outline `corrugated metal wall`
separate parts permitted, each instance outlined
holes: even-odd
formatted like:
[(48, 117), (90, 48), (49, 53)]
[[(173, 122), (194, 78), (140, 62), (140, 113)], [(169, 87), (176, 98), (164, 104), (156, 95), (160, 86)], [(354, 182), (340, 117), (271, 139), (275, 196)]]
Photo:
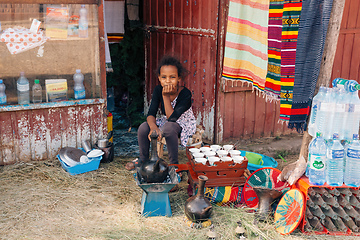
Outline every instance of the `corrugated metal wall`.
[(360, 56), (359, 52), (360, 46), (360, 0), (346, 0), (343, 15), (338, 42), (337, 49), (334, 61), (332, 75), (331, 80), (338, 77), (356, 80), (360, 83)]
[(151, 98), (151, 94), (155, 86), (159, 84), (155, 71), (158, 63), (162, 56), (169, 54), (177, 56), (190, 72), (188, 76), (185, 80), (185, 86), (189, 88), (193, 94), (193, 109), (197, 118), (197, 122), (205, 126), (205, 136), (212, 141), (214, 132), (215, 108), (216, 71), (217, 51), (216, 43), (217, 39), (217, 27), (218, 1), (199, 0), (195, 1), (163, 0), (146, 0), (144, 3), (144, 20), (148, 30), (145, 37), (146, 67), (146, 100), (148, 105)]
[(205, 125), (205, 138), (220, 143), (231, 138), (255, 138), (263, 136), (271, 136), (292, 133), (285, 124), (278, 122), (279, 116), (279, 104), (266, 102), (264, 98), (257, 96), (249, 87), (236, 87), (231, 89), (221, 82), (221, 69), (223, 57), (223, 50), (225, 35), (228, 0), (145, 0), (144, 5), (144, 21), (147, 26), (147, 31), (145, 39), (146, 65), (146, 100), (148, 105), (151, 98), (151, 94), (154, 88), (158, 83), (155, 71), (159, 59), (165, 54), (174, 53), (178, 55), (190, 72), (190, 74), (186, 80), (186, 85), (193, 93), (193, 108), (199, 124)]
[(18, 162), (24, 162), (34, 160), (44, 160), (55, 157), (60, 149), (67, 146), (72, 147), (81, 147), (81, 141), (89, 139), (93, 145), (99, 138), (104, 138), (107, 131), (107, 120), (104, 114), (105, 104), (97, 104), (93, 105), (77, 105), (62, 107), (26, 110), (8, 111), (0, 112), (0, 165), (12, 164)]

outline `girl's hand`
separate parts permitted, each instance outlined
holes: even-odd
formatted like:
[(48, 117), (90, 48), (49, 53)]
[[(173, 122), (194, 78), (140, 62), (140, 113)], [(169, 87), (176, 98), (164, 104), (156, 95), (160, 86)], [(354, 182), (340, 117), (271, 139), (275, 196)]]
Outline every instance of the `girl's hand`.
[(177, 86), (176, 85), (168, 84), (169, 85), (164, 85), (162, 90), (162, 94), (165, 95), (170, 95), (176, 93), (177, 89)]
[(150, 129), (150, 131), (148, 135), (148, 138), (150, 142), (151, 140), (151, 135), (155, 130), (158, 136), (157, 140), (160, 141), (162, 137), (160, 129), (158, 127), (155, 129)]

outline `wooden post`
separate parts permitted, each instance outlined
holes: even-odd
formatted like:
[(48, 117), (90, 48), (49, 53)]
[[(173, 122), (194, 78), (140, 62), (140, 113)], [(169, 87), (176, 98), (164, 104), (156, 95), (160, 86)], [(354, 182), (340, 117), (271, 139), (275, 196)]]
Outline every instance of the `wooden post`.
[[(314, 95), (318, 92), (320, 86), (329, 86), (331, 80), (331, 76), (334, 59), (336, 51), (341, 22), (345, 3), (345, 0), (333, 0), (333, 4), (329, 22), (328, 29), (326, 37), (320, 70)], [(307, 160), (308, 152), (308, 146), (312, 138), (305, 130), (303, 137), (299, 158), (302, 156)]]

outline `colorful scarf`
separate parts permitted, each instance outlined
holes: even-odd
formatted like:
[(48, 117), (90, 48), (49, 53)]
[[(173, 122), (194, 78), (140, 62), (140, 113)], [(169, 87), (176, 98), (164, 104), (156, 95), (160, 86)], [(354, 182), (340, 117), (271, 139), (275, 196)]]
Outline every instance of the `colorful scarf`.
[(268, 36), (268, 68), (265, 85), (265, 90), (267, 94), (273, 98), (277, 99), (280, 97), (281, 85), (281, 46), (282, 26), (283, 6), (284, 0), (270, 0), (269, 13)]
[(306, 128), (305, 124), (309, 113), (311, 103), (319, 73), (322, 56), (332, 7), (332, 0), (312, 0), (312, 1), (303, 1), (303, 10), (301, 14), (299, 32), (299, 36), (296, 53), (295, 72), (295, 78), (293, 98), (290, 120), (288, 126), (290, 128), (296, 128), (298, 132), (302, 132)]
[(265, 87), (265, 82), (267, 71), (268, 54), (267, 56), (268, 20), (269, 0), (230, 0), (225, 47), (223, 70), (222, 78), (236, 81), (247, 82), (257, 89), (263, 91)]
[(286, 121), (290, 120), (292, 102), (293, 94), (293, 89), (295, 77), (295, 63), (297, 42), (299, 23), (302, 6), (302, 0), (284, 0), (283, 15), (282, 19), (283, 23), (282, 30), (282, 36), (281, 59), (281, 83), (280, 106), (280, 119)]

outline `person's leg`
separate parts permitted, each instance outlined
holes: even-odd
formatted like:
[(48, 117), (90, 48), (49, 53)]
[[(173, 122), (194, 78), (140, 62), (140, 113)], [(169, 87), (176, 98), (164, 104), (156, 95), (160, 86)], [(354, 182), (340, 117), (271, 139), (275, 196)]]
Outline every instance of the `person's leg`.
[(147, 157), (148, 160), (149, 156), (149, 152), (150, 142), (148, 139), (148, 135), (150, 131), (150, 129), (146, 121), (139, 126), (137, 134), (138, 136), (139, 154), (140, 152), (139, 157), (132, 161), (127, 163), (124, 167), (128, 170), (133, 170), (143, 162)]
[(139, 163), (143, 162), (145, 159), (149, 159), (149, 154), (150, 142), (148, 138), (148, 135), (150, 131), (150, 128), (147, 122), (144, 122), (139, 126), (137, 135), (138, 135), (139, 154)]
[(181, 128), (179, 124), (175, 122), (166, 122), (163, 127), (162, 130), (162, 134), (165, 138), (167, 146), (168, 153), (169, 159), (170, 164), (178, 164), (178, 138), (181, 131)]

